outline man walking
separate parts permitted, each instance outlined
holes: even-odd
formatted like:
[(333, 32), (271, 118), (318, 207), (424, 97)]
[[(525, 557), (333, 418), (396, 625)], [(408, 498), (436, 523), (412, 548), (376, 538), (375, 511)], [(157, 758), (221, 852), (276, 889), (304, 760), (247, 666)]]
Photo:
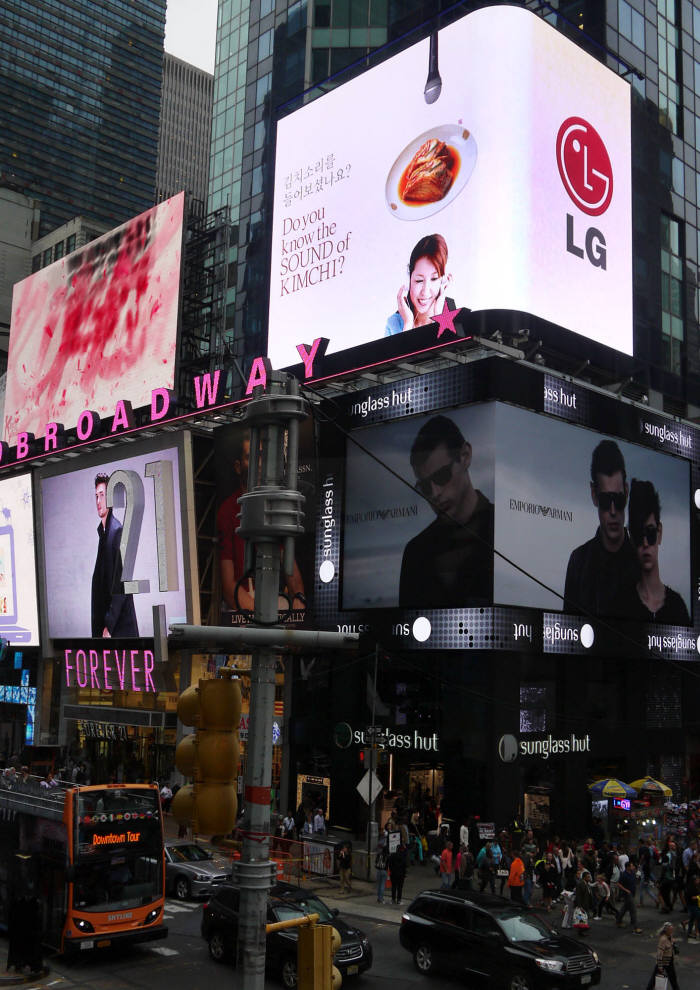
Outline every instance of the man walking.
[(621, 928), (625, 926), (623, 920), (625, 913), (629, 912), (633, 934), (642, 934), (642, 929), (638, 925), (635, 899), (637, 879), (635, 867), (631, 860), (628, 860), (620, 876), (618, 886), (619, 892), (622, 898), (622, 907), (618, 914), (617, 926)]

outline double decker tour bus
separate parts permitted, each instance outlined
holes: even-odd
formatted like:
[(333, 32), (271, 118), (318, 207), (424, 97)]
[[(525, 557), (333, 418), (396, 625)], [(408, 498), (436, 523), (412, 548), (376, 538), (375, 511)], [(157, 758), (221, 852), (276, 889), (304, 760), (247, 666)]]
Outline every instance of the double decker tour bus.
[(164, 900), (164, 867), (163, 822), (157, 785), (145, 784), (74, 785), (42, 786), (35, 777), (22, 781), (13, 771), (0, 773), (0, 921), (6, 926), (11, 911), (20, 898), (33, 897), (40, 903), (43, 944), (65, 954), (128, 942), (138, 942), (164, 938), (168, 934), (163, 922)]

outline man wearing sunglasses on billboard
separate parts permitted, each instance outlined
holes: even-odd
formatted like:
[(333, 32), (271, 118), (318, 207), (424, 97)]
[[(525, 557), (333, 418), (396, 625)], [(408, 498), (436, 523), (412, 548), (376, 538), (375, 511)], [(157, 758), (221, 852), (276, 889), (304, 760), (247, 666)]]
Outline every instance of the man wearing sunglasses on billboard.
[(625, 617), (620, 612), (622, 593), (635, 583), (637, 566), (636, 554), (625, 527), (625, 509), (629, 492), (623, 455), (615, 441), (604, 439), (597, 445), (592, 455), (590, 491), (592, 501), (598, 512), (599, 527), (593, 538), (575, 549), (570, 555), (565, 582), (564, 611), (576, 614)]
[(401, 607), (426, 608), (451, 608), (491, 603), (493, 595), (493, 505), (472, 483), (469, 473), (472, 457), (472, 446), (465, 439), (457, 425), (447, 417), (440, 415), (429, 419), (419, 431), (411, 449), (410, 460), (416, 479), (415, 489), (429, 501), (437, 518), (408, 543), (404, 551), (400, 576), (399, 603)]

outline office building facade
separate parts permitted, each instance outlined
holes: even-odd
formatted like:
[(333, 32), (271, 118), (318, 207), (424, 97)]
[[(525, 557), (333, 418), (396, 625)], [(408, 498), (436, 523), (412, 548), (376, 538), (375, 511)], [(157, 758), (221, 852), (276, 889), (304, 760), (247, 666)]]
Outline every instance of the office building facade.
[(163, 64), (163, 79), (156, 184), (156, 203), (168, 198), (184, 189), (198, 205), (198, 212), (203, 213), (207, 202), (213, 85), (213, 75), (165, 52)]
[(26, 193), (41, 202), (41, 236), (77, 215), (114, 227), (151, 206), (154, 198), (160, 105), (166, 0), (106, 0), (98, 5), (86, 0), (68, 0), (60, 5), (50, 0), (9, 0), (0, 11), (0, 170), (25, 187)]

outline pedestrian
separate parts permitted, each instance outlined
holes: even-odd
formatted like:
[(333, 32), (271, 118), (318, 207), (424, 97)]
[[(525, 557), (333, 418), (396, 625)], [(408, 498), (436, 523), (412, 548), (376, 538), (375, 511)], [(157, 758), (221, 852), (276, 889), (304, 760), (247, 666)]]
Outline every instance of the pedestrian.
[(537, 864), (538, 872), (538, 879), (542, 889), (543, 901), (543, 906), (546, 912), (551, 911), (552, 904), (557, 895), (559, 887), (559, 873), (553, 852), (550, 851), (546, 853), (546, 858)]
[(319, 834), (325, 834), (326, 830), (326, 824), (322, 808), (317, 808), (313, 818), (313, 832)]
[(474, 859), (468, 846), (462, 845), (457, 855), (456, 882), (457, 887), (468, 890), (472, 888), (472, 880), (474, 865)]
[(450, 889), (453, 885), (454, 881), (453, 858), (453, 846), (452, 842), (448, 840), (440, 856), (439, 870), (441, 879), (441, 888)]
[[(690, 881), (686, 890), (686, 900), (689, 918), (688, 918), (686, 932), (686, 939), (697, 939), (700, 934), (700, 874), (696, 873), (691, 876)], [(695, 927), (695, 934), (693, 934), (693, 927)]]
[(597, 877), (593, 889), (593, 894), (595, 906), (593, 916), (595, 920), (601, 920), (603, 910), (615, 916), (616, 920), (618, 919), (618, 913), (612, 903), (610, 888), (604, 874), (600, 873)]
[(344, 842), (338, 854), (338, 861), (341, 891), (352, 892), (352, 852), (349, 842)]
[(167, 782), (160, 788), (160, 798), (163, 812), (167, 814), (170, 810), (173, 794), (172, 790)]
[(483, 893), (488, 883), (491, 893), (495, 895), (495, 867), (493, 855), (491, 849), (491, 842), (487, 841), (478, 854), (476, 862), (479, 879), (479, 890)]
[(620, 877), (618, 886), (622, 901), (622, 906), (618, 914), (617, 926), (621, 928), (625, 926), (623, 920), (625, 913), (629, 912), (633, 934), (642, 934), (642, 929), (638, 925), (635, 901), (636, 887), (637, 882), (636, 877), (636, 870), (632, 861), (628, 860), (625, 865), (625, 868)]
[(666, 976), (673, 990), (679, 990), (674, 963), (674, 956), (679, 951), (673, 936), (673, 926), (672, 922), (666, 922), (661, 931), (657, 946), (656, 962), (647, 986), (647, 990), (655, 990), (656, 979), (657, 975)]
[(283, 838), (289, 841), (294, 839), (296, 830), (294, 814), (290, 808), (282, 821)]
[(523, 890), (525, 882), (525, 865), (518, 852), (515, 852), (511, 861), (508, 880), (508, 886), (510, 890), (511, 899), (519, 903), (524, 903), (523, 896)]
[(375, 868), (377, 888), (377, 903), (384, 903), (384, 895), (388, 872), (388, 856), (386, 842), (381, 841), (377, 848), (375, 859)]
[(401, 904), (403, 888), (406, 874), (407, 864), (407, 859), (405, 846), (399, 844), (396, 850), (388, 856), (388, 867), (392, 888), (392, 903)]
[(652, 870), (652, 860), (651, 851), (646, 840), (642, 835), (639, 840), (638, 857), (640, 874), (639, 895), (639, 907), (643, 906), (643, 896), (646, 891), (657, 907), (659, 906), (659, 900), (654, 888), (654, 878)]

